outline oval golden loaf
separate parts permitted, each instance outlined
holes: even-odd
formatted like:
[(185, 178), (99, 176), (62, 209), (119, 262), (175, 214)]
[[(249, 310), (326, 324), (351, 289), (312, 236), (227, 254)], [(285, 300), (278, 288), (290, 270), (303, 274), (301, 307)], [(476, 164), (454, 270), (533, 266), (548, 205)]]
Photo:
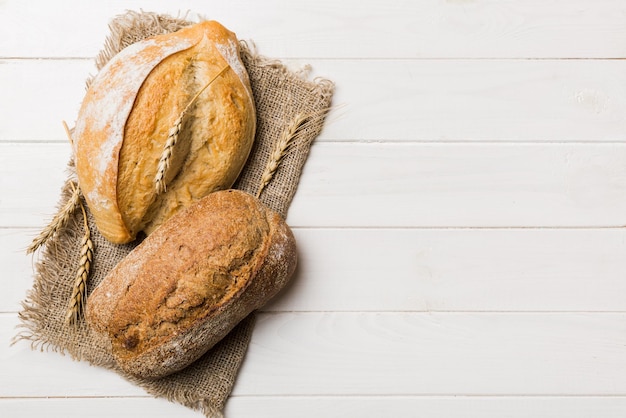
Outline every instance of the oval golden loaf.
[[(140, 231), (150, 232), (179, 210), (209, 193), (232, 186), (248, 157), (255, 134), (255, 107), (247, 73), (239, 55), (239, 43), (235, 35), (215, 21), (205, 21), (169, 34), (152, 37), (129, 46), (113, 57), (94, 79), (87, 92), (79, 112), (73, 136), (76, 168), (80, 186), (101, 234), (114, 243), (131, 242)], [(155, 179), (160, 171), (166, 191), (157, 190)], [(165, 144), (174, 140), (175, 144), (167, 149), (169, 153), (164, 161)]]
[(86, 306), (86, 319), (91, 328), (102, 335), (111, 342), (113, 356), (122, 370), (129, 374), (144, 378), (158, 378), (180, 370), (196, 360), (220, 340), (252, 311), (264, 305), (287, 283), (294, 271), (297, 260), (295, 239), (290, 229), (280, 215), (264, 206), (255, 198), (241, 191), (227, 190), (212, 193), (173, 216), (140, 244), (109, 273), (88, 298)]

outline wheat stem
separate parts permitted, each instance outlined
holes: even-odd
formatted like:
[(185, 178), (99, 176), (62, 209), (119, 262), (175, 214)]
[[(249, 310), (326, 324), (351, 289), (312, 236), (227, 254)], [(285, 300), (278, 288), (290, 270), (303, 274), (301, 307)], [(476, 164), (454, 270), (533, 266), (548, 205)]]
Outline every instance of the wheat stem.
[[(26, 250), (27, 255), (33, 253), (57, 234), (67, 223), (80, 201), (80, 188), (72, 182), (71, 185), (73, 192), (68, 200), (53, 218), (49, 225), (44, 228), (37, 237), (36, 236)], [(66, 122), (61, 121), (70, 144), (73, 146), (73, 142), (70, 130)]]
[(74, 146), (73, 139), (71, 135), (71, 131), (66, 122), (62, 120), (62, 124), (64, 128), (66, 135), (72, 147)]
[(185, 107), (170, 129), (158, 164), (157, 171), (154, 180), (157, 194), (160, 194), (166, 191), (165, 175), (170, 165), (173, 150), (178, 140), (179, 135), (182, 128), (183, 119), (190, 108), (200, 95), (207, 88), (231, 66), (227, 64), (195, 94)]
[(260, 184), (255, 197), (259, 198), (263, 190), (270, 182), (274, 176), (283, 158), (287, 153), (288, 150), (292, 145), (297, 137), (299, 132), (302, 128), (308, 117), (299, 113), (294, 119), (283, 131), (278, 139), (275, 143), (271, 154), (260, 180)]
[(84, 310), (86, 299), (87, 282), (89, 275), (93, 257), (94, 248), (90, 232), (85, 209), (82, 203), (79, 203), (83, 214), (84, 226), (84, 234), (81, 243), (79, 266), (73, 286), (69, 304), (66, 315), (66, 324), (76, 324)]
[(33, 253), (40, 247), (46, 243), (58, 233), (63, 228), (64, 228), (80, 201), (80, 189), (72, 183), (73, 192), (68, 200), (54, 217), (52, 220), (31, 243), (26, 250), (27, 255)]

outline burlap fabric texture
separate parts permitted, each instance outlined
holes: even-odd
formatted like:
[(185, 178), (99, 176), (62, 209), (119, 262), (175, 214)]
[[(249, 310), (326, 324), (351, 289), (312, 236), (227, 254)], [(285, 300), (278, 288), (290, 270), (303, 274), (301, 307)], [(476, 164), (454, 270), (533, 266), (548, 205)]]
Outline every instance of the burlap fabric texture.
[[(242, 57), (250, 77), (257, 110), (257, 132), (253, 149), (246, 165), (234, 187), (256, 195), (260, 187), (261, 177), (275, 143), (281, 134), (296, 117), (306, 116), (306, 121), (298, 131), (291, 148), (282, 160), (274, 177), (263, 189), (260, 198), (262, 202), (285, 216), (296, 189), (311, 143), (320, 134), (332, 97), (334, 84), (327, 80), (307, 81), (302, 74), (292, 72), (279, 62), (258, 56), (246, 44), (242, 42)], [(65, 317), (79, 261), (80, 242), (84, 232), (83, 216), (81, 210), (75, 210), (67, 223), (39, 252), (33, 286), (27, 295), (20, 313), (21, 331), (16, 337), (16, 341), (29, 340), (33, 348), (67, 353), (76, 359), (123, 373), (117, 368), (110, 353), (110, 345), (91, 332), (82, 320), (76, 325), (66, 325)], [(220, 417), (230, 394), (251, 338), (254, 325), (254, 313), (238, 325), (229, 335), (200, 359), (186, 369), (161, 379), (150, 381), (123, 376), (156, 397), (162, 397), (200, 411), (208, 417)], [(125, 47), (149, 36), (175, 31), (193, 22), (158, 14), (143, 12), (128, 12), (113, 19), (110, 24), (110, 34), (95, 63), (99, 69), (113, 56)], [(88, 212), (89, 225), (95, 248), (91, 272), (88, 284), (88, 295), (117, 263), (125, 257), (137, 244), (115, 245), (108, 242), (99, 234), (91, 216)], [(71, 195), (71, 184), (76, 181), (71, 159), (68, 165), (68, 180), (61, 192), (60, 209)]]

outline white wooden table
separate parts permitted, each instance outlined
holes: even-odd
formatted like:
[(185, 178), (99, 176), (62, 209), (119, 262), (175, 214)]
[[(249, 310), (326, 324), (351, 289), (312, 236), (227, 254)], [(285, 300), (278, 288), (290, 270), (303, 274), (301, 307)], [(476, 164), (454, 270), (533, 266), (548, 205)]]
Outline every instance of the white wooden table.
[(112, 373), (56, 354), (32, 351), (26, 342), (10, 347), (22, 298), (32, 282), (32, 261), (22, 250), (53, 215), (70, 150), (60, 121), (73, 121), (111, 18), (127, 9), (200, 15), (220, 21), (243, 38), (254, 40), (261, 54), (281, 59), (295, 68), (311, 63), (312, 74), (336, 81), (335, 110), (314, 146), (288, 217), (300, 245), (301, 261), (293, 286), (260, 314), (251, 345), (226, 412), (228, 417), (482, 417), (603, 417), (626, 417), (626, 205), (626, 0), (469, 0), (165, 1), (1, 0), (0, 11), (0, 265), (3, 271), (0, 298), (0, 417), (200, 417), (198, 413), (150, 396)]

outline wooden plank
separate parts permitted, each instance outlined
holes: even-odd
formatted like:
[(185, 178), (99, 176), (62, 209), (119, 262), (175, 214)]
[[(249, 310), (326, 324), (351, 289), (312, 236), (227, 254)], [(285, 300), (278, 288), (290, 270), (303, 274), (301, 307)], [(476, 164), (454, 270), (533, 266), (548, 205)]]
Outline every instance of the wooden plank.
[[(626, 409), (626, 345), (625, 272), (626, 147), (626, 3), (622, 0), (470, 0), (359, 2), (251, 1), (153, 0), (149, 10), (183, 14), (189, 10), (220, 20), (244, 39), (253, 39), (263, 55), (279, 58), (295, 67), (311, 63), (312, 74), (336, 81), (335, 109), (314, 147), (289, 216), (300, 246), (300, 265), (292, 285), (260, 314), (249, 352), (226, 411), (226, 417), (454, 417), (622, 418)], [(70, 152), (60, 122), (74, 120), (95, 55), (101, 49), (109, 19), (126, 9), (147, 8), (143, 0), (88, 2), (68, 0), (62, 2), (2, 0), (0, 4), (0, 87), (3, 118), (0, 133), (0, 263), (5, 267), (0, 309), (0, 416), (17, 416), (200, 416), (194, 411), (149, 396), (115, 374), (51, 352), (31, 351), (28, 343), (7, 344), (16, 332), (18, 303), (30, 285), (33, 260), (21, 251), (53, 214)]]
[(520, 141), (543, 142), (599, 141), (626, 141), (626, 122), (623, 115), (626, 111), (626, 83), (622, 80), (626, 67), (625, 61), (503, 60), (422, 60), (388, 61), (360, 60), (313, 63), (320, 73), (336, 82), (337, 94), (333, 99), (338, 108), (332, 116), (323, 136), (334, 140), (459, 142), (470, 141)]
[[(320, 313), (259, 314), (250, 346), (233, 392), (237, 396), (251, 395), (352, 396), (434, 395), (549, 396), (569, 395), (626, 396), (626, 381), (622, 378), (626, 360), (623, 348), (626, 343), (626, 314), (590, 313)], [(31, 352), (27, 343), (22, 342), (14, 346), (0, 345), (3, 372), (0, 376), (0, 397), (117, 396), (141, 396), (141, 390), (111, 373), (52, 353)], [(0, 318), (0, 340), (9, 341), (18, 318), (3, 314)]]
[(622, 347), (626, 341), (626, 324), (624, 314), (486, 314), (318, 313), (304, 314), (261, 315), (239, 380), (234, 390), (234, 394), (285, 394), (285, 386), (290, 394), (380, 395), (407, 394), (439, 395), (448, 394), (500, 395), (591, 394), (619, 395), (624, 393), (626, 382), (622, 377), (626, 361)]
[(0, 60), (0, 89), (2, 93), (3, 123), (0, 127), (0, 140), (13, 141), (51, 141), (68, 142), (62, 123), (63, 120), (73, 127), (85, 90), (85, 80), (96, 71), (91, 60)]
[[(102, 418), (114, 416), (118, 418), (136, 418), (140, 417), (163, 418), (201, 418), (203, 414), (161, 398), (61, 398), (43, 399), (21, 398), (9, 398), (0, 400), (0, 409), (6, 417), (24, 417), (39, 416), (44, 410), (46, 418)], [(247, 412), (243, 411), (243, 414), (249, 414), (251, 410)], [(238, 416), (233, 414), (233, 418)]]
[(566, 311), (626, 311), (626, 282), (623, 278), (626, 272), (626, 233), (625, 229), (575, 230), (541, 230), (529, 229), (482, 230), (325, 229), (305, 229), (295, 229), (299, 250), (299, 267), (291, 284), (282, 295), (264, 309), (271, 311)]
[(79, 362), (57, 352), (31, 349), (29, 341), (21, 341), (14, 345), (9, 345), (12, 340), (22, 329), (18, 328), (19, 322), (16, 315), (0, 314), (0, 345), (0, 361), (2, 365), (2, 373), (0, 373), (0, 399), (10, 397), (68, 396), (73, 397), (132, 396), (146, 396), (145, 391), (125, 380), (113, 372), (97, 367), (90, 366), (87, 362)]
[[(294, 232), (298, 243), (299, 259), (297, 271), (290, 284), (265, 310), (274, 312), (297, 311), (468, 311), (603, 311), (626, 312), (626, 280), (626, 229), (566, 229), (547, 230), (525, 229), (477, 229), (412, 230), (390, 229), (319, 229), (297, 228)], [(0, 265), (5, 266), (5, 282), (0, 298), (0, 312), (17, 312), (26, 292), (32, 285), (33, 257), (24, 255), (23, 250), (35, 234), (35, 229), (0, 229)], [(359, 297), (352, 297), (356, 288)]]
[(0, 297), (0, 312), (16, 312), (21, 309), (20, 302), (25, 298), (27, 290), (32, 287), (35, 261), (36, 257), (26, 256), (25, 250), (37, 232), (35, 229), (0, 229), (0, 263), (3, 267), (3, 277), (5, 277), (3, 285), (3, 291)]
[[(390, 397), (368, 396), (339, 396), (335, 397), (303, 396), (278, 397), (274, 396), (253, 397), (247, 396), (236, 396), (229, 399), (224, 412), (226, 417), (285, 418), (297, 417), (302, 418), (342, 418), (346, 417), (377, 418), (388, 416), (396, 418), (413, 418), (417, 415), (433, 418), (464, 418), (470, 417), (493, 418), (526, 418), (530, 416), (537, 418), (586, 418), (598, 416), (605, 418), (623, 418), (623, 412), (626, 408), (626, 397), (482, 397), (478, 396), (462, 397), (417, 397), (400, 395)], [(94, 418), (108, 418), (113, 415), (119, 418), (131, 418), (147, 416), (155, 418), (169, 418), (173, 416), (184, 418), (199, 418), (199, 413), (162, 399), (140, 398), (54, 398), (48, 399), (34, 398), (9, 398), (0, 400), (0, 408), (8, 417), (27, 416), (36, 416), (42, 411), (46, 411), (46, 418), (82, 418), (86, 416)]]
[(560, 145), (514, 144), (509, 145), (457, 144), (442, 145), (398, 144), (334, 144), (315, 144), (304, 169), (297, 193), (289, 212), (288, 220), (293, 226), (358, 227), (364, 226), (407, 227), (561, 227), (620, 226), (625, 224), (626, 194), (626, 147), (620, 144), (587, 145)]
[[(438, 144), (318, 143), (313, 146), (288, 216), (289, 224), (295, 227), (612, 227), (626, 225), (626, 144), (574, 144), (570, 145), (512, 144)], [(23, 145), (0, 143), (0, 188), (3, 198), (0, 202), (1, 227), (42, 227), (54, 212), (70, 152), (68, 144), (33, 144)]]
[[(513, 60), (407, 60), (391, 61), (369, 60), (285, 60), (294, 70), (307, 63), (314, 69), (310, 77), (321, 76), (333, 80), (337, 87), (333, 102), (337, 107), (329, 116), (325, 129), (317, 141), (384, 141), (429, 142), (526, 141), (535, 142), (626, 141), (626, 83), (622, 82), (626, 69), (626, 61), (620, 60)], [(0, 89), (4, 94), (6, 123), (0, 126), (0, 141), (67, 141), (60, 122), (66, 120), (71, 126), (76, 118), (85, 88), (84, 80), (95, 72), (90, 59), (78, 60), (0, 60)]]
[(416, 397), (400, 395), (386, 397), (370, 396), (364, 397), (352, 396), (322, 397), (233, 397), (227, 404), (225, 412), (228, 417), (285, 418), (297, 416), (303, 418), (331, 417), (342, 418), (347, 417), (374, 418), (386, 417), (403, 418), (414, 418), (418, 416), (433, 418), (466, 418), (470, 417), (481, 418), (531, 418), (587, 418), (598, 416), (605, 418), (622, 418), (626, 405), (626, 399), (619, 397), (490, 397), (470, 396)]
[[(463, 1), (454, 0), (437, 2), (396, 0), (383, 2), (364, 2), (359, 4), (322, 0), (313, 4), (303, 1), (286, 2), (275, 0), (264, 2), (262, 19), (257, 4), (252, 0), (208, 4), (201, 0), (183, 0), (175, 3), (160, 0), (151, 2), (148, 10), (177, 15), (188, 11), (220, 21), (244, 39), (253, 39), (265, 55), (279, 57), (399, 58), (450, 57), (513, 57), (554, 58), (571, 57), (620, 58), (626, 56), (626, 46), (623, 41), (626, 34), (626, 5), (620, 0), (563, 0), (547, 2), (541, 0)], [(128, 0), (123, 3), (109, 1), (90, 4), (77, 0), (66, 0), (59, 4), (42, 0), (26, 2), (7, 0), (0, 5), (0, 57), (42, 56), (93, 57), (101, 48), (109, 19), (127, 9), (138, 10), (146, 6), (141, 0)]]
[(13, 143), (0, 143), (0, 191), (3, 197), (0, 201), (0, 226), (32, 226), (38, 228), (45, 226), (52, 218), (55, 213), (60, 194), (61, 188), (67, 176), (67, 164), (71, 154), (69, 142), (52, 144), (42, 143), (31, 143), (27, 144)]

